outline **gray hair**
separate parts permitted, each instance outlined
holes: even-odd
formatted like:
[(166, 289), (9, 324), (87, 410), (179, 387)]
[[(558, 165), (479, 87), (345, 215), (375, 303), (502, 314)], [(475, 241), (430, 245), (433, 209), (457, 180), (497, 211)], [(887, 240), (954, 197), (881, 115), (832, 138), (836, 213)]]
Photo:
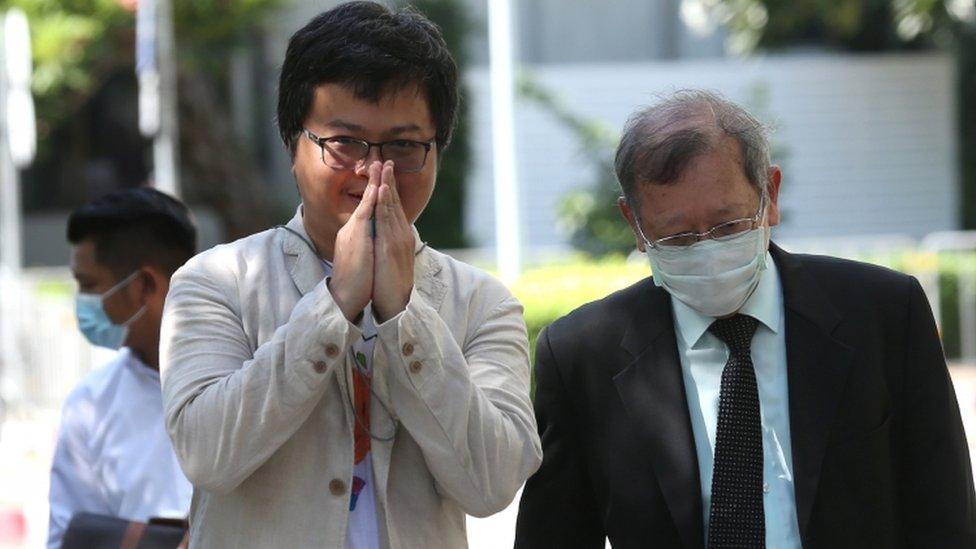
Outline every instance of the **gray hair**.
[(715, 92), (700, 90), (681, 90), (668, 95), (657, 103), (633, 114), (626, 123), (623, 135), (616, 151), (614, 169), (623, 194), (630, 203), (636, 205), (638, 184), (648, 183), (665, 185), (674, 183), (691, 160), (712, 149), (722, 137), (729, 136), (735, 139), (741, 150), (745, 175), (760, 197), (765, 198), (770, 160), (767, 127), (741, 107)]

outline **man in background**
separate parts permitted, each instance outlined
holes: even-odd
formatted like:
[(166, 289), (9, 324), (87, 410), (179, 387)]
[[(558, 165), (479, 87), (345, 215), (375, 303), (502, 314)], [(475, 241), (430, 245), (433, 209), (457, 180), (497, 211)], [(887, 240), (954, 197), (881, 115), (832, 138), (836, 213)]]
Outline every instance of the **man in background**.
[(78, 285), (76, 311), (79, 328), (93, 345), (120, 350), (114, 360), (85, 376), (66, 399), (51, 475), (48, 549), (58, 548), (71, 517), (81, 511), (142, 521), (154, 516), (186, 517), (193, 489), (179, 467), (163, 422), (158, 357), (160, 320), (171, 274), (196, 252), (196, 230), (183, 203), (153, 189), (141, 188), (111, 193), (76, 209), (68, 220), (67, 237), (72, 246), (70, 267)]

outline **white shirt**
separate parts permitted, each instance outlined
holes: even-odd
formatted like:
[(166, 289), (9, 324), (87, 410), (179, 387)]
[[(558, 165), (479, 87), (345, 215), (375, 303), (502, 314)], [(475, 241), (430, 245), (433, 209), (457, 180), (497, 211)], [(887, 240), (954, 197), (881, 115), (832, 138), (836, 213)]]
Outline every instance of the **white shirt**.
[(159, 373), (141, 362), (129, 349), (123, 348), (115, 359), (84, 377), (71, 393), (64, 404), (61, 423), (51, 474), (48, 549), (58, 548), (71, 517), (77, 512), (82, 511), (144, 521), (152, 517), (185, 517), (189, 510), (192, 488), (180, 469), (164, 424)]
[[(348, 528), (344, 544), (345, 549), (380, 549), (379, 539), (378, 518), (376, 509), (371, 444), (368, 420), (359, 425), (360, 418), (354, 428), (354, 464), (350, 486), (350, 498)], [(362, 333), (351, 345), (355, 367), (359, 369), (358, 373), (348, 372), (348, 378), (353, 388), (346, 387), (346, 405), (354, 405), (353, 416), (357, 417), (361, 402), (370, 402), (370, 393), (363, 381), (372, 379), (373, 354), (377, 333), (371, 307), (369, 304), (363, 312)], [(332, 275), (332, 264), (322, 259), (326, 278)], [(369, 409), (369, 417), (386, 411)], [(360, 445), (366, 445), (364, 455), (360, 449)], [(377, 433), (377, 436), (385, 436), (385, 433)]]
[[(380, 545), (379, 541), (378, 520), (375, 504), (374, 480), (371, 450), (367, 450), (360, 461), (355, 462), (360, 457), (358, 449), (354, 454), (354, 463), (349, 516), (349, 525), (345, 542), (345, 549), (379, 549)], [(368, 307), (364, 313), (363, 333), (360, 338), (351, 345), (357, 363), (371, 380), (372, 371), (373, 353), (376, 336), (376, 330), (371, 311)], [(354, 429), (354, 443), (357, 447), (364, 443), (356, 439), (360, 437), (370, 438), (369, 431), (363, 432), (359, 429)], [(370, 409), (370, 417), (378, 413), (384, 413), (384, 410)], [(368, 390), (364, 395), (366, 402), (370, 400)], [(355, 397), (357, 409), (359, 406), (359, 399)], [(378, 437), (386, 433), (377, 433)]]
[[(757, 318), (759, 324), (751, 343), (751, 352), (759, 393), (764, 462), (763, 477), (766, 546), (778, 548), (801, 548), (796, 511), (790, 434), (786, 352), (782, 290), (777, 270), (771, 256), (767, 253), (767, 266), (755, 291), (739, 312)], [(676, 299), (671, 299), (676, 326), (678, 354), (680, 358), (700, 472), (705, 536), (708, 530), (715, 443), (722, 371), (728, 358), (728, 347), (707, 329), (715, 318), (703, 315)]]

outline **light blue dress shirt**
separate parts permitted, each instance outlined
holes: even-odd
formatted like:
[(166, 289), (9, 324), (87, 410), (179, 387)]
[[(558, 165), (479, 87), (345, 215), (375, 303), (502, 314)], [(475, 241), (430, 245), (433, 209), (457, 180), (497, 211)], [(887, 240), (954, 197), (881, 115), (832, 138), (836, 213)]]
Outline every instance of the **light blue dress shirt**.
[[(751, 354), (756, 374), (759, 394), (764, 458), (763, 477), (766, 546), (773, 548), (801, 548), (796, 510), (791, 449), (783, 300), (781, 283), (774, 262), (767, 252), (767, 266), (754, 293), (739, 312), (753, 317), (760, 321), (751, 345)], [(715, 319), (701, 314), (676, 299), (671, 299), (677, 334), (676, 339), (700, 471), (705, 537), (708, 531), (714, 451), (722, 372), (728, 357), (728, 347), (707, 329)]]

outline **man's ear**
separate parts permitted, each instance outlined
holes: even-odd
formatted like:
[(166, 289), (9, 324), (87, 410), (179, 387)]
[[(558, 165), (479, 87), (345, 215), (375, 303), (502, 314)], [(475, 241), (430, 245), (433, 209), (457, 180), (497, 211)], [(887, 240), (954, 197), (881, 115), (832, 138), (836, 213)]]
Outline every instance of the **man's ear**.
[(645, 253), (645, 245), (637, 227), (637, 222), (633, 211), (626, 197), (620, 196), (617, 201), (618, 209), (629, 225), (635, 238), (635, 244), (638, 250)]
[(769, 202), (767, 209), (767, 219), (770, 227), (778, 225), (780, 221), (780, 213), (778, 205), (778, 197), (782, 176), (782, 171), (778, 165), (773, 165), (769, 167), (768, 176), (768, 182), (767, 187)]
[(163, 301), (168, 291), (168, 278), (159, 268), (149, 265), (141, 267), (138, 277), (140, 281), (140, 297), (143, 302), (147, 302), (155, 300)]

